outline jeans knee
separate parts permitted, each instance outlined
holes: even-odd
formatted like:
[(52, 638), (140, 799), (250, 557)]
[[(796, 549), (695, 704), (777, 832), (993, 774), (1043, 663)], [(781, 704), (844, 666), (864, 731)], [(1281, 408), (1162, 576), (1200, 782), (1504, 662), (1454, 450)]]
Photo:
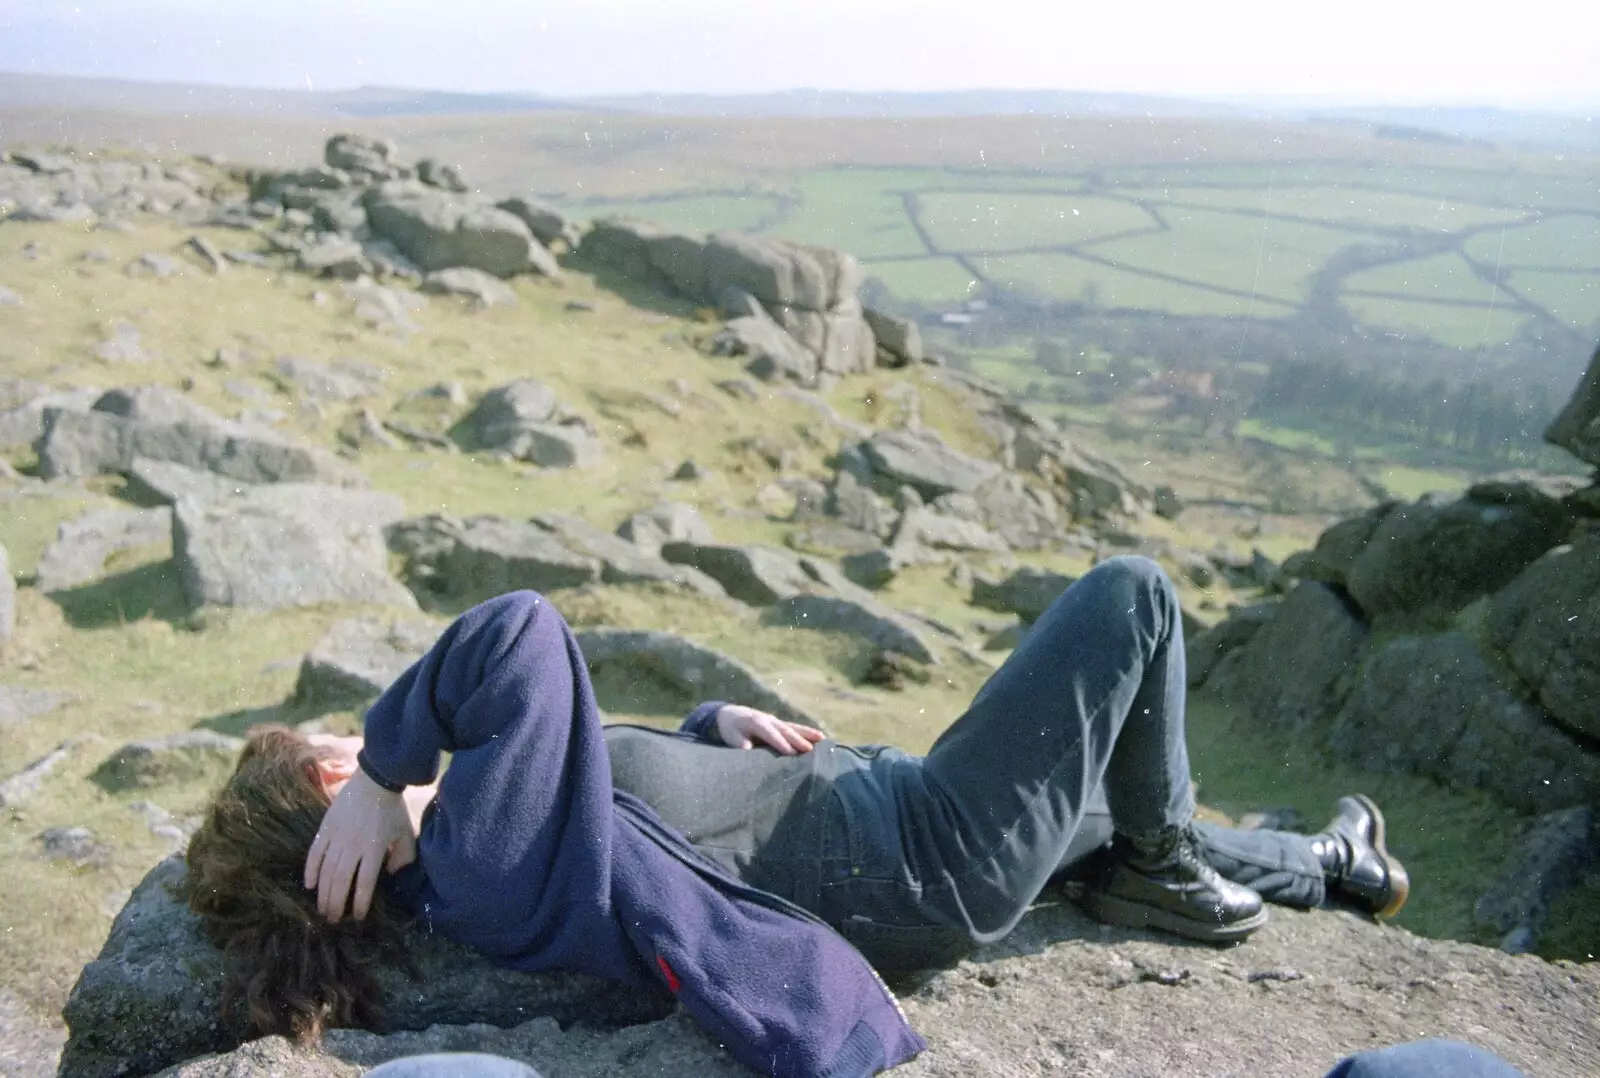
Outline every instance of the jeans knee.
[(1161, 603), (1176, 599), (1175, 587), (1165, 570), (1155, 560), (1143, 555), (1119, 555), (1107, 559), (1095, 565), (1087, 576), (1103, 576), (1109, 583), (1139, 592), (1147, 592), (1156, 596)]

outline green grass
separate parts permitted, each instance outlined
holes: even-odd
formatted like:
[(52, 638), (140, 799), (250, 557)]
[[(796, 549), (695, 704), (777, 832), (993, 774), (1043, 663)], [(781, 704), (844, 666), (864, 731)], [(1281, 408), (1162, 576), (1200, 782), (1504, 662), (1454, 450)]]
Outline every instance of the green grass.
[(770, 231), (777, 235), (810, 243), (841, 247), (868, 261), (876, 257), (914, 256), (929, 253), (912, 227), (895, 181), (904, 175), (880, 170), (844, 168), (807, 172), (794, 179), (795, 202), (785, 219)]
[(1560, 321), (1575, 329), (1588, 330), (1600, 323), (1600, 271), (1588, 274), (1558, 273), (1529, 270), (1513, 270), (1509, 283), (1531, 301), (1547, 310)]
[(1411, 300), (1346, 294), (1341, 299), (1342, 305), (1365, 324), (1397, 335), (1426, 337), (1444, 345), (1462, 348), (1497, 345), (1509, 340), (1527, 316), (1523, 311), (1505, 306), (1475, 307)]
[(1491, 266), (1528, 267), (1600, 271), (1600, 216), (1558, 215), (1532, 225), (1517, 228), (1488, 230), (1470, 237), (1465, 244), (1465, 251), (1474, 258)]
[(1396, 497), (1407, 500), (1415, 500), (1426, 494), (1440, 492), (1453, 495), (1463, 492), (1469, 483), (1468, 477), (1462, 473), (1442, 470), (1395, 465), (1390, 465), (1380, 469), (1379, 478), (1382, 485)]
[(1429, 257), (1391, 263), (1354, 273), (1344, 278), (1345, 293), (1382, 292), (1428, 300), (1451, 300), (1482, 304), (1491, 303), (1506, 304), (1511, 300), (1494, 285), (1487, 283), (1477, 276), (1470, 265), (1458, 253), (1449, 252)]
[(866, 269), (868, 276), (879, 279), (897, 300), (930, 305), (959, 302), (972, 296), (976, 280), (957, 260), (949, 258), (928, 258), (889, 262), (867, 262)]
[(1087, 247), (1095, 254), (1131, 268), (1152, 270), (1203, 283), (1222, 286), (1282, 302), (1297, 303), (1304, 298), (1309, 278), (1332, 254), (1356, 241), (1352, 234), (1323, 226), (1262, 219), (1211, 210), (1172, 208), (1161, 211), (1171, 224), (1171, 232), (1116, 240)]
[[(978, 257), (974, 260), (990, 279), (1001, 287), (1060, 299), (1081, 301), (1100, 308), (1129, 309), (1203, 315), (1242, 315), (1250, 313), (1265, 317), (1289, 313), (1290, 307), (1263, 295), (1252, 302), (1248, 296), (1226, 294), (1146, 276), (1092, 262), (1066, 254), (1027, 254), (1023, 255)], [(1113, 249), (1121, 249), (1121, 242), (1092, 249), (1098, 254), (1114, 258)], [(1210, 273), (1186, 260), (1179, 269)]]
[(959, 253), (984, 253), (1075, 244), (1138, 229), (1155, 229), (1156, 223), (1147, 212), (1124, 200), (1083, 196), (1007, 192), (1003, 193), (932, 193), (920, 195), (920, 221), (941, 250)]
[(575, 204), (573, 211), (595, 217), (628, 216), (656, 222), (681, 230), (698, 234), (720, 229), (753, 230), (777, 215), (780, 203), (776, 196), (761, 194), (726, 195), (705, 195), (690, 193), (686, 195), (634, 201), (597, 201)]
[(1247, 189), (1169, 188), (1143, 195), (1155, 204), (1192, 205), (1215, 210), (1244, 210), (1299, 217), (1308, 221), (1359, 230), (1370, 229), (1405, 228), (1436, 232), (1504, 221), (1519, 216), (1515, 210), (1483, 206), (1444, 197), (1430, 197), (1395, 191), (1377, 191), (1352, 186), (1273, 186)]

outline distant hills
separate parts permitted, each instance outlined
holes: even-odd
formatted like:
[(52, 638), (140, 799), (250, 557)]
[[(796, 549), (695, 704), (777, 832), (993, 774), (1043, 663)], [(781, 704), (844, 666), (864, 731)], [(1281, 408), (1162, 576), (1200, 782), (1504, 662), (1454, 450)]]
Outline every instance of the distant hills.
[(1037, 90), (974, 90), (931, 92), (863, 92), (802, 89), (748, 95), (644, 94), (566, 98), (514, 93), (470, 93), (373, 86), (333, 91), (261, 89), (28, 74), (0, 73), (0, 109), (35, 108), (91, 109), (138, 112), (309, 118), (469, 115), (560, 111), (738, 118), (906, 118), (1012, 116), (1084, 116), (1267, 120), (1356, 124), (1373, 127), (1382, 137), (1461, 141), (1582, 153), (1600, 153), (1600, 118), (1582, 113), (1453, 106), (1382, 106), (1321, 108), (1291, 103), (1214, 101), (1140, 94)]

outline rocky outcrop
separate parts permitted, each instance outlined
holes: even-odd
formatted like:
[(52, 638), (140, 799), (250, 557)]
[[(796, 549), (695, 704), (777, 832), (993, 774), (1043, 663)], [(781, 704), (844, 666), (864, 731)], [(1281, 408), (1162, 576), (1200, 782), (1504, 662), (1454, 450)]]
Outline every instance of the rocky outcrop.
[(1197, 687), (1203, 684), (1224, 656), (1248, 643), (1259, 629), (1271, 621), (1276, 612), (1277, 602), (1267, 602), (1234, 609), (1229, 616), (1208, 629), (1189, 638), (1186, 643), (1186, 665), (1187, 681), (1190, 687)]
[(706, 700), (736, 701), (790, 721), (822, 729), (821, 723), (742, 663), (719, 652), (670, 633), (603, 628), (581, 630), (575, 634), (592, 676), (607, 670), (621, 672), (627, 681), (640, 680), (665, 686), (680, 697), (685, 709)]
[(690, 565), (675, 564), (626, 539), (605, 532), (579, 518), (558, 514), (542, 514), (534, 518), (534, 523), (555, 535), (567, 546), (577, 552), (598, 559), (601, 564), (601, 581), (610, 584), (648, 583), (667, 584), (710, 597), (723, 597), (727, 593), (717, 580)]
[(686, 542), (698, 544), (714, 543), (713, 533), (697, 509), (684, 503), (667, 502), (633, 514), (618, 526), (617, 535), (648, 552), (657, 554), (666, 542)]
[(413, 587), (458, 598), (481, 599), (520, 589), (549, 592), (599, 581), (603, 567), (599, 559), (574, 552), (550, 531), (534, 523), (508, 520), (497, 516), (480, 516), (460, 520), (439, 514), (402, 521), (388, 531), (389, 546), (406, 558), (406, 574)]
[(999, 464), (973, 457), (950, 448), (932, 432), (880, 431), (861, 444), (861, 449), (874, 472), (892, 485), (909, 484), (927, 501), (952, 492), (969, 493), (1001, 474)]
[(230, 766), (244, 745), (243, 739), (204, 729), (186, 731), (160, 738), (142, 740), (124, 744), (107, 758), (95, 771), (93, 779), (105, 789), (119, 791), (212, 777), (222, 768)]
[(5, 404), (0, 410), (0, 450), (33, 445), (45, 431), (46, 413), (51, 410), (74, 411), (88, 411), (103, 394), (93, 387), (53, 392), (46, 387), (25, 383), (13, 383), (8, 386), (0, 386), (0, 398)]
[(864, 599), (817, 595), (795, 595), (776, 602), (767, 618), (775, 625), (837, 632), (863, 639), (882, 651), (897, 653), (922, 663), (935, 664), (939, 662), (938, 656), (918, 627), (907, 618), (880, 604)]
[(1490, 636), (1549, 713), (1569, 729), (1585, 738), (1600, 739), (1600, 534), (1592, 534), (1569, 546), (1553, 549), (1493, 598), (1489, 623)]
[(520, 218), (484, 200), (414, 183), (396, 181), (369, 188), (364, 198), (367, 216), (373, 232), (394, 244), (408, 259), (425, 272), (460, 266), (474, 268), (501, 278), (532, 271), (545, 276), (559, 276), (559, 266)]
[(572, 221), (555, 206), (532, 195), (519, 195), (496, 202), (496, 207), (517, 217), (528, 227), (537, 241), (548, 248), (557, 241), (563, 242), (569, 250), (577, 248), (580, 237), (580, 231), (576, 222)]
[(866, 308), (863, 313), (880, 349), (879, 358), (880, 365), (894, 367), (920, 363), (923, 358), (923, 345), (919, 326), (913, 320), (879, 311), (871, 308)]
[(59, 525), (56, 538), (41, 555), (36, 571), (36, 586), (43, 592), (59, 591), (92, 581), (102, 575), (107, 559), (114, 554), (139, 548), (170, 544), (172, 532), (171, 510), (164, 507), (149, 509), (108, 509), (96, 510)]
[(604, 449), (591, 428), (581, 420), (564, 413), (550, 387), (533, 379), (521, 379), (488, 391), (451, 432), (462, 449), (502, 452), (544, 467), (585, 467), (598, 461)]
[(312, 484), (277, 484), (249, 488), (230, 498), (218, 500), (181, 499), (174, 508), (174, 557), (191, 603), (264, 609), (342, 602), (415, 607), (411, 594), (389, 575), (383, 528), (403, 516), (403, 504), (392, 495)]
[(1600, 349), (1597, 349), (1586, 372), (1581, 379), (1573, 395), (1545, 433), (1546, 440), (1567, 450), (1586, 463), (1600, 467)]
[[(1059, 1070), (1094, 1078), (1144, 1074), (1232, 1074), (1245, 1064), (1253, 1073), (1320, 1075), (1343, 1054), (1426, 1035), (1466, 1039), (1502, 1055), (1531, 1074), (1583, 1076), (1600, 1068), (1600, 1050), (1591, 1034), (1592, 1000), (1600, 990), (1600, 967), (1545, 962), (1375, 926), (1343, 912), (1273, 910), (1273, 921), (1239, 948), (1205, 949), (1091, 923), (1067, 903), (1038, 907), (1007, 938), (949, 969), (900, 986), (908, 1021), (929, 1039), (929, 1051), (896, 1073), (933, 1078)], [(215, 1018), (219, 960), (186, 910), (165, 892), (182, 868), (175, 857), (146, 877), (115, 924), (99, 959), (86, 968), (65, 1010), (71, 1034), (62, 1058), (61, 1078), (137, 1078), (181, 1061), (172, 1078), (345, 1078), (388, 1059), (430, 1051), (489, 1051), (526, 1060), (546, 1074), (608, 1076), (747, 1075), (684, 1015), (668, 1015), (670, 1000), (632, 995), (579, 976), (510, 974), (427, 936), (410, 945), (423, 974), (416, 982), (389, 971), (391, 1034), (334, 1031), (311, 1053), (272, 1037), (235, 1049)], [(1241, 1045), (1238, 1029), (1271, 1028), (1274, 1035)]]
[(435, 622), (419, 620), (387, 620), (367, 618), (340, 621), (302, 658), (291, 702), (300, 707), (317, 708), (351, 704), (379, 695), (431, 646), (445, 626)]
[(1000, 580), (974, 577), (970, 601), (976, 606), (1004, 613), (1016, 613), (1025, 624), (1032, 624), (1077, 578), (1051, 571), (1025, 565)]
[(1591, 865), (1600, 860), (1600, 833), (1595, 832), (1595, 812), (1584, 806), (1548, 813), (1526, 822), (1502, 874), (1476, 902), (1473, 916), (1479, 924), (1506, 934), (1501, 949), (1517, 953), (1530, 952), (1547, 920), (1553, 899), (1580, 882)]
[(500, 279), (482, 271), (462, 266), (428, 272), (420, 287), (423, 292), (434, 294), (457, 295), (472, 299), (479, 307), (510, 306), (516, 303), (516, 293)]
[(661, 555), (666, 561), (691, 566), (717, 581), (730, 597), (754, 606), (767, 606), (810, 589), (813, 583), (793, 556), (780, 549), (758, 545), (738, 546), (684, 542), (668, 542), (661, 547)]

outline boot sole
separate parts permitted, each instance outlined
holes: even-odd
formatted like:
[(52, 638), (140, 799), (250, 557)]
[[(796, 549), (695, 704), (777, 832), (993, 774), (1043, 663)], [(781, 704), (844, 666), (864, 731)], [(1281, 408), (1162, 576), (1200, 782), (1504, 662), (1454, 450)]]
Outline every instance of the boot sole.
[(1252, 917), (1227, 924), (1211, 924), (1194, 920), (1169, 911), (1091, 891), (1083, 897), (1082, 904), (1087, 913), (1102, 923), (1122, 927), (1159, 929), (1187, 938), (1204, 942), (1222, 943), (1240, 941), (1268, 922), (1268, 911), (1264, 908)]
[(1403, 865), (1389, 854), (1386, 844), (1386, 820), (1382, 811), (1371, 798), (1363, 794), (1354, 794), (1354, 798), (1370, 813), (1374, 822), (1372, 845), (1383, 861), (1388, 874), (1391, 891), (1390, 900), (1380, 909), (1375, 911), (1373, 915), (1381, 919), (1392, 918), (1405, 904), (1409, 896), (1409, 876)]

